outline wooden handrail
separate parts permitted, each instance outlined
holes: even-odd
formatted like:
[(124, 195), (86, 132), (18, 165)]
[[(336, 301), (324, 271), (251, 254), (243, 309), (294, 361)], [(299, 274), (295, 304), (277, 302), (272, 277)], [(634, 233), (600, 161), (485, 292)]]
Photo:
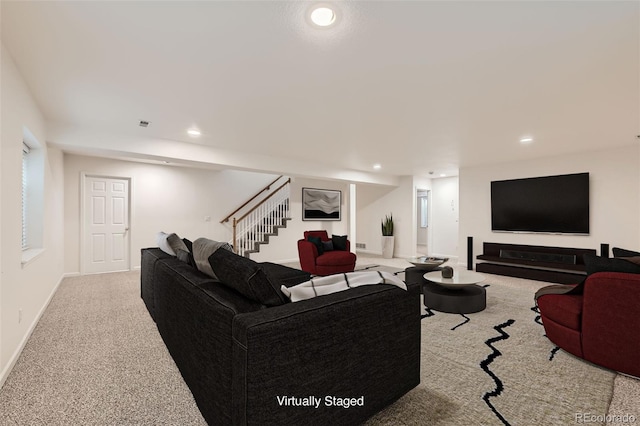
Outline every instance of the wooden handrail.
[(281, 175), (268, 185), (239, 207), (226, 217), (222, 220), (220, 222), (221, 224), (226, 222), (235, 214), (247, 205), (265, 191), (269, 190), (271, 186), (281, 178), (284, 177)]
[(236, 221), (235, 220), (234, 224), (241, 221), (265, 202), (274, 195), (281, 189), (285, 186), (290, 183), (291, 179), (290, 178), (265, 198), (258, 204), (255, 206)]

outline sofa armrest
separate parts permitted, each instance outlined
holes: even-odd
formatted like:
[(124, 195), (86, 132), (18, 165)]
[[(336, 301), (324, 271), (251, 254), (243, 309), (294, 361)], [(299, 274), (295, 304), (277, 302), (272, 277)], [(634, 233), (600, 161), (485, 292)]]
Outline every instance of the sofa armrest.
[(233, 347), (232, 332), (233, 319), (240, 312), (264, 310), (264, 306), (246, 298), (176, 258), (169, 258), (156, 262), (155, 285), (156, 322), (159, 332), (186, 383), (190, 389), (203, 416), (209, 424), (231, 424), (232, 386)]
[[(391, 285), (371, 285), (236, 316), (233, 323), (234, 356), (233, 375), (233, 400), (232, 415), (234, 424), (358, 424), (420, 383), (420, 307), (418, 291), (405, 291)], [(281, 405), (283, 397), (296, 397), (313, 396), (321, 400), (318, 408), (301, 407)], [(348, 408), (327, 405), (327, 397), (356, 398), (358, 405)]]
[(154, 275), (156, 262), (162, 259), (169, 259), (172, 257), (158, 248), (143, 248), (141, 251), (141, 272), (140, 276), (141, 288), (141, 297), (152, 319), (155, 321), (155, 302), (154, 287), (155, 279)]
[(298, 240), (298, 248), (299, 258), (302, 270), (307, 271), (313, 273), (315, 272), (315, 260), (318, 256), (317, 247), (312, 243), (306, 240), (300, 239), (302, 240)]
[(602, 272), (594, 274), (588, 277), (584, 284), (582, 322), (582, 342), (584, 358), (599, 365), (629, 374), (640, 376), (640, 366), (637, 362), (640, 358), (640, 340), (638, 340), (638, 330), (640, 330), (640, 318), (637, 314), (637, 310), (640, 305), (640, 275), (627, 273)]

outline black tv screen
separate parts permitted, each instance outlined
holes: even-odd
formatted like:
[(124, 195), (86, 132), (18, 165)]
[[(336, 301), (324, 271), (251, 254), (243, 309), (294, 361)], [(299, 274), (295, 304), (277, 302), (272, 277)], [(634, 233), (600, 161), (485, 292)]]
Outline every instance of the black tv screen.
[(493, 231), (558, 233), (583, 234), (589, 234), (589, 173), (574, 174), (498, 181), (491, 182), (491, 219)]

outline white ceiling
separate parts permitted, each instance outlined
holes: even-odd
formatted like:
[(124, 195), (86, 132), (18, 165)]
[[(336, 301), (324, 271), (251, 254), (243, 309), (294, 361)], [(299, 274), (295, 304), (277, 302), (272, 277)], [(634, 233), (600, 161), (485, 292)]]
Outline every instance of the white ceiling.
[[(402, 175), (455, 174), (460, 167), (549, 156), (633, 144), (640, 131), (640, 3), (633, 1), (470, 1), (323, 1), (336, 7), (339, 19), (331, 29), (312, 27), (305, 18), (314, 2), (238, 1), (86, 1), (1, 1), (2, 39), (51, 126), (66, 129), (47, 136), (60, 147), (71, 146), (72, 132), (83, 128), (102, 135), (98, 142), (75, 141), (77, 150), (104, 155), (122, 155), (145, 156), (134, 146), (144, 140), (149, 154), (154, 140), (201, 144), (215, 151), (250, 159), (245, 167), (288, 173), (302, 164), (356, 172)], [(193, 125), (204, 133), (196, 141), (185, 133)], [(517, 142), (524, 135), (534, 136), (534, 143), (524, 146)], [(152, 121), (147, 129), (137, 126), (140, 119)], [(382, 163), (381, 172), (371, 170), (374, 163)]]

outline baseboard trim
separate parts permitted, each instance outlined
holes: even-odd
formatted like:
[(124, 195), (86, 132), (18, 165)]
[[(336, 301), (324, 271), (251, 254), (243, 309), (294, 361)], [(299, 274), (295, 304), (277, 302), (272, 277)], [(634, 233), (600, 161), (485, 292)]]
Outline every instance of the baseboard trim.
[(58, 289), (66, 274), (62, 274), (57, 283), (52, 290), (44, 304), (34, 319), (27, 332), (10, 358), (7, 364), (0, 374), (0, 389), (2, 388), (5, 382), (20, 356), (25, 346), (32, 334), (40, 319), (44, 313)]
[(69, 277), (74, 277), (79, 276), (82, 274), (79, 272), (65, 272), (62, 277), (63, 279)]

